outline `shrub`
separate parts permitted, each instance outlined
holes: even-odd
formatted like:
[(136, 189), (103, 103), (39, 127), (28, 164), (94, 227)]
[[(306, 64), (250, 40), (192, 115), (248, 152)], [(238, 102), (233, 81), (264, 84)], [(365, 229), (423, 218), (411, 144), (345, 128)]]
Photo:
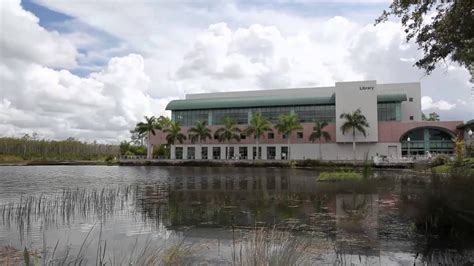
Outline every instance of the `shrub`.
[(360, 173), (352, 172), (322, 172), (319, 176), (318, 181), (358, 181), (363, 179), (363, 177)]
[(438, 154), (432, 161), (432, 165), (435, 166), (444, 165), (450, 162), (450, 157), (448, 155), (444, 154)]

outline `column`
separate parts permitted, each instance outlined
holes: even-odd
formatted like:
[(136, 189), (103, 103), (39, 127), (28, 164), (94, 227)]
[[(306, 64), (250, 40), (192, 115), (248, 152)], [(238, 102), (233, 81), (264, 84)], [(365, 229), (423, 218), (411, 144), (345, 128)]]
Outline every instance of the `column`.
[(225, 150), (226, 152), (225, 148), (226, 150), (226, 145), (222, 145), (224, 146), (221, 146), (220, 151), (220, 159), (224, 160), (226, 158), (226, 154)]
[(176, 155), (175, 151), (176, 153), (175, 149), (176, 147), (175, 145), (171, 145), (170, 150), (170, 158), (172, 159), (176, 159)]
[(264, 146), (260, 145), (261, 151), (261, 159), (263, 160), (267, 160), (267, 146)]
[(188, 147), (187, 146), (183, 146), (183, 159), (188, 159), (188, 155), (187, 157), (188, 153)]
[(202, 145), (196, 145), (195, 148), (195, 159), (199, 160), (202, 159)]
[(281, 147), (279, 145), (275, 145), (275, 159), (277, 160), (281, 160)]

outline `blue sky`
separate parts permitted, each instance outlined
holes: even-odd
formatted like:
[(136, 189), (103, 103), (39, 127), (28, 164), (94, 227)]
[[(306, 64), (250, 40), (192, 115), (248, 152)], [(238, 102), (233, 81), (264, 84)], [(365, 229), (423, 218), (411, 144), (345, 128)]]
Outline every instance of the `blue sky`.
[(375, 79), (380, 83), (403, 82), (420, 82), (422, 86), (423, 112), (437, 111), (444, 120), (469, 120), (474, 116), (469, 72), (454, 63), (443, 65), (429, 77), (412, 65), (421, 55), (415, 44), (405, 44), (405, 37), (398, 21), (392, 20), (374, 28), (374, 21), (388, 5), (389, 1), (204, 1), (196, 3), (161, 1), (58, 1), (40, 0), (30, 1), (8, 0), (1, 3), (2, 20), (1, 29), (2, 58), (0, 62), (2, 91), (0, 101), (0, 130), (9, 136), (35, 132), (46, 137), (94, 139), (111, 142), (128, 137), (128, 130), (145, 115), (169, 114), (163, 109), (167, 102), (190, 93), (237, 90), (250, 90), (314, 86), (331, 86), (338, 81)]

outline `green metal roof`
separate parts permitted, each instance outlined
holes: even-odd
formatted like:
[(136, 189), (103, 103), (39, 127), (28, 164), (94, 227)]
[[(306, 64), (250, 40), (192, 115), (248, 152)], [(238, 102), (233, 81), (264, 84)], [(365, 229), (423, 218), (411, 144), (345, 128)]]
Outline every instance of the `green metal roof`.
[(282, 106), (320, 105), (335, 104), (335, 99), (334, 95), (327, 97), (280, 97), (261, 97), (243, 98), (239, 97), (225, 98), (193, 99), (179, 100), (174, 100), (168, 103), (165, 110), (185, 110), (208, 109), (240, 108), (259, 107)]
[[(174, 100), (168, 103), (165, 110), (188, 110), (211, 109), (241, 108), (258, 107), (287, 106), (318, 105), (328, 105), (335, 104), (335, 93), (331, 96), (323, 97), (286, 97), (276, 96), (244, 98), (242, 97), (217, 98), (197, 99)], [(405, 94), (388, 94), (386, 95), (377, 95), (377, 102), (400, 102), (408, 100)]]
[(391, 102), (402, 102), (407, 100), (407, 98), (406, 94), (380, 94), (382, 95), (377, 95), (377, 101), (378, 103)]
[(457, 126), (457, 129), (472, 128), (474, 128), (474, 119), (472, 119), (468, 121)]

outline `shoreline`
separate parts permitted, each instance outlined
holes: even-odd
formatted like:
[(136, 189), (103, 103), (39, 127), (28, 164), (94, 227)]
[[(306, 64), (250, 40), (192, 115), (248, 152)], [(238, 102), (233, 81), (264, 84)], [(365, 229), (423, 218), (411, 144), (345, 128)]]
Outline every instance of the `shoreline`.
[[(96, 165), (107, 166), (171, 166), (194, 167), (244, 167), (267, 168), (284, 168), (307, 169), (360, 169), (364, 167), (364, 162), (360, 161), (355, 163), (346, 161), (333, 161), (301, 160), (284, 161), (252, 160), (166, 160), (162, 160), (155, 159), (151, 160), (123, 160), (107, 162), (103, 161), (75, 160), (38, 160), (18, 162), (10, 162), (0, 163), (0, 167), (3, 166), (92, 166)], [(414, 163), (376, 165), (371, 162), (369, 165), (372, 169), (389, 170), (413, 170), (417, 168)]]

